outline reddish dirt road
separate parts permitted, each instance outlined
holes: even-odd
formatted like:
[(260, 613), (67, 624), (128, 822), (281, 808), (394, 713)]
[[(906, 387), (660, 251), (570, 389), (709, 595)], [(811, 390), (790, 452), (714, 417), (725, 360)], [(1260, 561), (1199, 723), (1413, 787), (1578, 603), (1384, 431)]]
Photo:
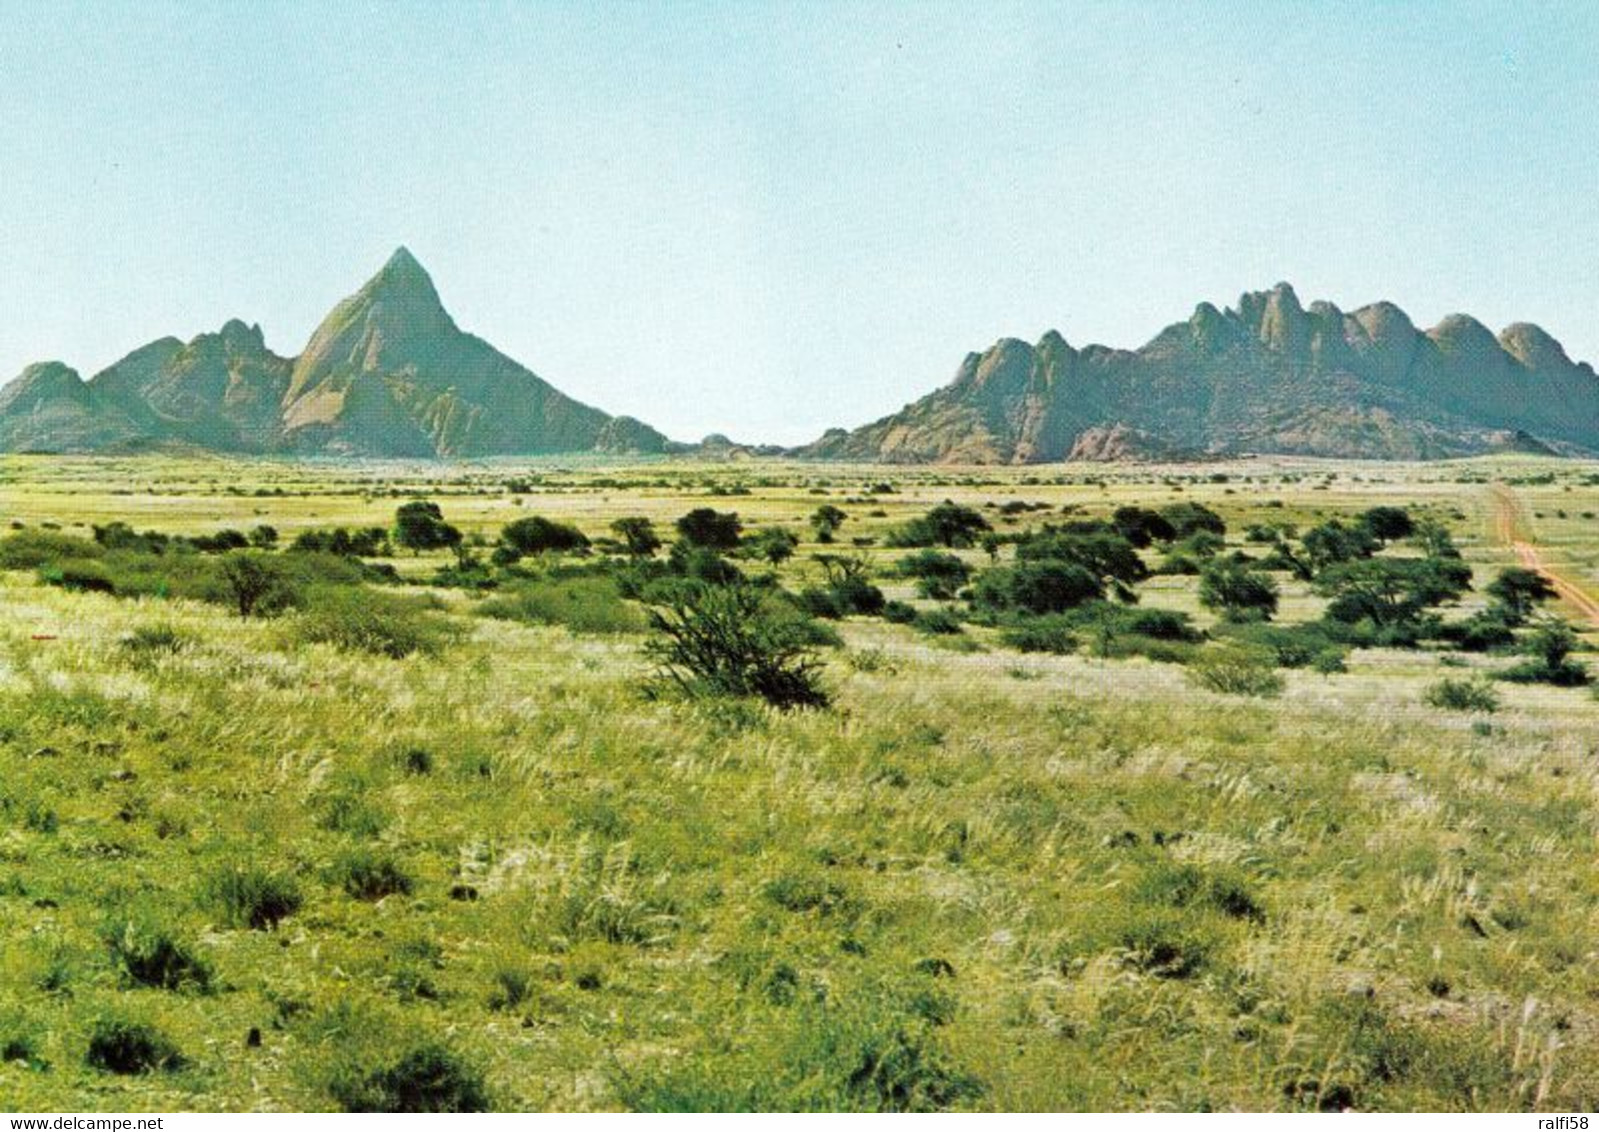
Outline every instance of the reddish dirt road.
[(1510, 489), (1501, 485), (1495, 485), (1495, 529), (1500, 542), (1514, 550), (1522, 566), (1539, 574), (1547, 580), (1564, 601), (1580, 612), (1590, 625), (1599, 629), (1599, 603), (1578, 584), (1545, 563), (1536, 546), (1530, 540), (1529, 526), (1520, 503)]

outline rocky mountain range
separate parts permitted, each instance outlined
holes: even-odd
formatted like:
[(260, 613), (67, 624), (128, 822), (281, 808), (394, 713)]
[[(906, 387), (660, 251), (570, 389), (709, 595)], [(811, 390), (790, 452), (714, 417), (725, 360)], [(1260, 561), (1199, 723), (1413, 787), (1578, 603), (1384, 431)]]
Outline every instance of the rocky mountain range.
[(1575, 363), (1548, 333), (1528, 323), (1512, 324), (1497, 336), (1471, 317), (1456, 315), (1423, 332), (1394, 304), (1379, 302), (1347, 313), (1324, 301), (1305, 308), (1287, 283), (1267, 291), (1244, 294), (1231, 310), (1202, 303), (1188, 320), (1171, 325), (1140, 349), (1074, 348), (1053, 330), (1034, 344), (1008, 338), (966, 358), (951, 383), (889, 416), (854, 430), (834, 429), (798, 452), (808, 457), (870, 461), (1023, 464), (1074, 459), (1174, 459), (1240, 453), (1295, 454), (1342, 458), (1427, 459), (1509, 450), (1599, 453), (1599, 379), (1590, 365)]
[(1010, 337), (966, 358), (950, 383), (888, 417), (852, 430), (835, 429), (800, 449), (751, 448), (714, 434), (698, 446), (676, 444), (636, 419), (611, 416), (574, 400), (453, 322), (423, 266), (402, 247), (370, 282), (330, 311), (298, 358), (281, 357), (267, 348), (260, 329), (237, 320), (187, 343), (166, 337), (142, 347), (86, 381), (57, 361), (33, 365), (0, 391), (0, 451), (129, 451), (176, 446), (228, 452), (438, 458), (589, 452), (635, 454), (692, 451), (707, 458), (770, 455), (879, 462), (1024, 464), (1070, 460), (1171, 460), (1253, 453), (1353, 458), (1426, 459), (1504, 451), (1599, 454), (1599, 377), (1536, 325), (1517, 323), (1495, 335), (1475, 319), (1456, 314), (1423, 332), (1398, 307), (1382, 301), (1347, 313), (1324, 301), (1304, 307), (1288, 284), (1244, 295), (1226, 311), (1206, 303), (1137, 350), (1071, 346), (1053, 330), (1033, 344)]
[(364, 287), (332, 309), (297, 359), (278, 356), (267, 348), (260, 329), (237, 321), (187, 343), (165, 337), (140, 348), (86, 381), (60, 362), (35, 365), (0, 390), (0, 451), (78, 452), (184, 446), (227, 452), (442, 458), (577, 452), (654, 453), (668, 449), (667, 438), (635, 419), (611, 416), (571, 399), (481, 339), (460, 330), (444, 307), (425, 269), (402, 247)]

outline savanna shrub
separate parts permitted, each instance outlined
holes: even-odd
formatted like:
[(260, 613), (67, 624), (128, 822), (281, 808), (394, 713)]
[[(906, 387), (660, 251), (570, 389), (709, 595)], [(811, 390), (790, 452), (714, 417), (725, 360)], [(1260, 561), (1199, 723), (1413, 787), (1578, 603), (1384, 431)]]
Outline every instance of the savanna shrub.
[(506, 587), (477, 607), (477, 613), (491, 618), (534, 624), (562, 625), (576, 633), (615, 634), (642, 632), (646, 625), (645, 616), (637, 607), (625, 600), (616, 581), (610, 577), (591, 575), (556, 579), (539, 579)]
[(422, 600), (351, 587), (322, 587), (308, 594), (303, 608), (291, 624), (290, 633), (295, 640), (307, 644), (325, 643), (344, 650), (400, 659), (416, 654), (435, 655), (460, 638), (460, 631)]
[(1071, 620), (1060, 616), (1047, 616), (1023, 619), (1002, 631), (1002, 639), (1005, 644), (1022, 652), (1045, 653), (1064, 655), (1073, 652), (1078, 645)]
[(1428, 705), (1445, 710), (1490, 713), (1497, 711), (1500, 705), (1498, 694), (1486, 681), (1474, 679), (1458, 679), (1446, 678), (1431, 685), (1425, 690), (1424, 699)]
[(501, 534), (501, 543), (519, 555), (530, 555), (554, 552), (571, 552), (587, 550), (590, 545), (589, 539), (577, 528), (538, 516), (530, 516), (515, 521), (504, 527)]
[(819, 683), (819, 666), (805, 615), (749, 585), (686, 587), (673, 594), (665, 606), (651, 610), (650, 619), (655, 635), (645, 649), (661, 665), (659, 678), (694, 696), (757, 696), (778, 708), (825, 707), (830, 699)]
[(955, 636), (964, 632), (960, 617), (951, 610), (941, 608), (919, 612), (911, 624), (919, 632), (932, 636)]
[(1268, 698), (1280, 695), (1285, 686), (1284, 680), (1275, 670), (1269, 655), (1259, 651), (1233, 647), (1220, 647), (1206, 650), (1186, 669), (1188, 678), (1195, 686), (1222, 694)]
[(136, 656), (148, 656), (177, 653), (190, 644), (192, 639), (186, 634), (168, 624), (155, 624), (140, 627), (123, 637), (119, 643), (125, 651)]

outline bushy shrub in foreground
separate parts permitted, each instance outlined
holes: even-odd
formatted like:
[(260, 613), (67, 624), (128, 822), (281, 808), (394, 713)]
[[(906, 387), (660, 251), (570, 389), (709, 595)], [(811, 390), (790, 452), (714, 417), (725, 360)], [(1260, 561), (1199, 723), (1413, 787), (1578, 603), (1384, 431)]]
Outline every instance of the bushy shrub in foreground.
[(364, 588), (324, 587), (309, 593), (289, 630), (294, 639), (305, 644), (325, 643), (344, 650), (400, 659), (416, 654), (435, 655), (459, 638), (461, 631), (422, 600), (383, 593)]
[(1188, 667), (1187, 674), (1191, 683), (1198, 687), (1222, 694), (1268, 698), (1280, 695), (1286, 684), (1277, 672), (1269, 656), (1261, 651), (1230, 646), (1208, 648)]
[(819, 666), (806, 617), (802, 613), (749, 585), (684, 587), (663, 606), (652, 610), (649, 619), (656, 635), (645, 648), (661, 666), (659, 677), (691, 695), (756, 696), (779, 708), (824, 707), (830, 702), (819, 681)]
[(1446, 678), (1426, 688), (1424, 699), (1428, 705), (1446, 710), (1491, 713), (1499, 708), (1499, 697), (1490, 684), (1483, 680)]

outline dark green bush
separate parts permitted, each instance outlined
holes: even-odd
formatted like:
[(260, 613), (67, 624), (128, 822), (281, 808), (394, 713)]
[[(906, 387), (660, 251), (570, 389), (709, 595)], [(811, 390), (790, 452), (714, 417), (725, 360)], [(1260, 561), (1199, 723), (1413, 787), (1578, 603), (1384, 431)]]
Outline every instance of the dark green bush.
[(1217, 635), (1270, 652), (1275, 666), (1288, 669), (1321, 668), (1335, 659), (1341, 663), (1346, 650), (1318, 623), (1291, 625), (1237, 624), (1219, 627)]
[(790, 912), (816, 912), (826, 915), (838, 910), (846, 903), (849, 894), (842, 886), (824, 877), (806, 873), (784, 873), (766, 884), (763, 891), (768, 900)]
[(749, 585), (697, 587), (678, 592), (663, 606), (651, 610), (650, 619), (656, 636), (646, 645), (648, 653), (661, 665), (660, 678), (691, 695), (756, 696), (779, 708), (825, 707), (830, 699), (821, 686), (809, 620), (804, 614)]
[(1032, 561), (1009, 566), (990, 568), (978, 576), (972, 598), (975, 608), (997, 613), (1014, 612), (1043, 615), (1063, 612), (1105, 597), (1101, 579), (1080, 564), (1049, 561)]
[(914, 629), (930, 636), (952, 636), (960, 634), (964, 631), (959, 616), (949, 609), (935, 609), (919, 612), (911, 624)]
[(116, 592), (116, 586), (108, 570), (98, 561), (74, 561), (43, 566), (39, 570), (40, 580), (46, 584), (77, 592), (93, 592), (111, 594)]
[(710, 508), (698, 508), (677, 519), (675, 526), (681, 540), (696, 547), (719, 551), (728, 551), (737, 548), (742, 530), (742, 524), (737, 514), (718, 512)]
[(88, 540), (44, 530), (25, 529), (0, 538), (0, 569), (13, 570), (35, 570), (51, 565), (71, 561), (85, 561), (101, 557), (105, 553), (102, 547)]
[(430, 1042), (412, 1047), (393, 1060), (374, 1069), (347, 1068), (335, 1074), (328, 1090), (334, 1101), (346, 1112), (401, 1113), (455, 1113), (488, 1112), (491, 1103), (482, 1073), (446, 1045)]
[(910, 624), (916, 619), (917, 611), (915, 607), (907, 603), (899, 601), (886, 601), (881, 615), (886, 621), (896, 624)]
[(1259, 923), (1265, 920), (1264, 909), (1245, 879), (1235, 871), (1224, 869), (1208, 869), (1189, 863), (1160, 862), (1146, 872), (1135, 892), (1145, 901), (1181, 908), (1207, 908), (1229, 917)]
[(1208, 960), (1212, 949), (1212, 942), (1184, 919), (1166, 914), (1156, 913), (1137, 917), (1123, 929), (1118, 938), (1123, 962), (1136, 970), (1164, 979), (1187, 979), (1198, 973)]
[(125, 651), (136, 656), (150, 656), (162, 654), (175, 654), (192, 643), (192, 638), (174, 627), (165, 623), (139, 627), (123, 637), (119, 643)]
[(532, 555), (555, 552), (574, 552), (587, 550), (590, 545), (589, 539), (575, 527), (550, 520), (540, 516), (529, 516), (510, 523), (502, 529), (500, 543), (518, 555)]
[(1023, 619), (1003, 630), (1001, 636), (1005, 644), (1022, 652), (1045, 653), (1064, 655), (1075, 651), (1077, 644), (1073, 621), (1061, 616), (1047, 616)]
[(962, 548), (972, 546), (982, 533), (990, 530), (991, 526), (981, 514), (972, 508), (946, 501), (920, 517), (891, 532), (887, 539), (888, 545), (899, 547), (931, 547)]
[(148, 1023), (120, 1016), (102, 1016), (92, 1024), (85, 1059), (89, 1066), (104, 1071), (126, 1075), (181, 1068), (184, 1060), (176, 1046), (154, 1026)]
[(1446, 710), (1491, 713), (1498, 711), (1499, 697), (1490, 684), (1483, 680), (1446, 678), (1425, 689), (1424, 700), (1428, 705)]
[(954, 554), (938, 552), (929, 548), (901, 559), (895, 566), (895, 572), (902, 576), (916, 579), (918, 592), (922, 597), (940, 600), (952, 600), (971, 577), (971, 568), (966, 562)]

